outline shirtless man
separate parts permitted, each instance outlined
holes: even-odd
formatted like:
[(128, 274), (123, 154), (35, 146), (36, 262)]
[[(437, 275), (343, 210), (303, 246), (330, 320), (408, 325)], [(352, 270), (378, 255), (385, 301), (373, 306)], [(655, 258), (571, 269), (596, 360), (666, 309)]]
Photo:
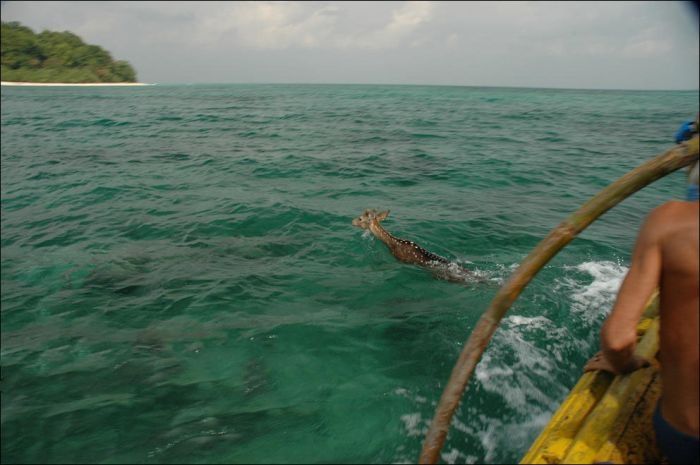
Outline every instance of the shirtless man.
[(638, 235), (629, 271), (622, 284), (616, 302), (601, 331), (601, 351), (586, 364), (584, 371), (603, 370), (618, 374), (625, 374), (650, 364), (633, 354), (636, 344), (636, 328), (646, 303), (656, 288), (660, 288), (660, 369), (663, 386), (662, 395), (653, 418), (658, 446), (672, 463), (698, 463), (700, 455), (699, 428), (700, 406), (699, 366), (699, 297), (700, 291), (699, 238), (698, 165), (697, 161), (691, 170), (688, 201), (670, 201), (654, 209), (647, 218)]

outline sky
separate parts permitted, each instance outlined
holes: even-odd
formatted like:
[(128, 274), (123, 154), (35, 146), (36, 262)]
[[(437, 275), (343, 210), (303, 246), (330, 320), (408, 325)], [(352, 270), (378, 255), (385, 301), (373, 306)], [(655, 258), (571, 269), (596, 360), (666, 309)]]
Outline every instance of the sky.
[(420, 1), (364, 2), (309, 1), (295, 2), (147, 2), (58, 2), (2, 1), (2, 21), (17, 21), (39, 33), (44, 29), (74, 32), (87, 42), (107, 49), (115, 59), (127, 60), (135, 67), (140, 81), (152, 83), (338, 83), (446, 85), (655, 90), (698, 90), (699, 52), (697, 2), (475, 2), (424, 2)]

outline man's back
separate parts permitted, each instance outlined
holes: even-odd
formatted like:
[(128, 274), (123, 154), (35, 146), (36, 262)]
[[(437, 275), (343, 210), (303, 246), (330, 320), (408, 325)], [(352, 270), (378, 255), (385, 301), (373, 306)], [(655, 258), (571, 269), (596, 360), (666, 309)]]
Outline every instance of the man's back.
[[(698, 189), (699, 165), (697, 161), (688, 170), (687, 201), (670, 201), (655, 209), (650, 213), (640, 231), (632, 254), (630, 268), (622, 283), (614, 305), (601, 329), (601, 351), (587, 362), (584, 371), (603, 370), (616, 374), (626, 374), (648, 365), (648, 361), (634, 354), (637, 341), (636, 328), (646, 303), (656, 288), (660, 290), (660, 306), (659, 355), (662, 386), (662, 394), (653, 416), (653, 422), (657, 444), (670, 463), (700, 463), (700, 385), (699, 381), (700, 361), (699, 357), (700, 347), (699, 305), (700, 295), (700, 193)], [(684, 131), (682, 137), (675, 137), (679, 144), (693, 135)], [(695, 122), (693, 132), (697, 132), (698, 122)]]
[(700, 238), (699, 203), (672, 201), (657, 208), (651, 215), (645, 229), (656, 238), (661, 254), (660, 299), (660, 356), (663, 391), (661, 407), (664, 418), (679, 431), (698, 436), (698, 419), (700, 415), (699, 352), (699, 304), (698, 299), (700, 278), (699, 247)]

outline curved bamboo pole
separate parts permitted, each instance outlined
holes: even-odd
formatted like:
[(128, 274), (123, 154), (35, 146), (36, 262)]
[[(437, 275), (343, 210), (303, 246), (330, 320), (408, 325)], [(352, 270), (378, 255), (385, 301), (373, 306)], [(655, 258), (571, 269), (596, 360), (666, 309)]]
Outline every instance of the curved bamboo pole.
[(521, 292), (543, 266), (579, 233), (608, 210), (632, 194), (656, 180), (691, 163), (698, 158), (698, 135), (688, 142), (678, 145), (631, 171), (601, 191), (555, 228), (531, 252), (501, 288), (479, 320), (463, 349), (440, 399), (436, 412), (425, 440), (419, 460), (420, 464), (433, 464), (437, 462), (448, 431), (451, 419), (474, 369), (495, 331), (500, 321)]

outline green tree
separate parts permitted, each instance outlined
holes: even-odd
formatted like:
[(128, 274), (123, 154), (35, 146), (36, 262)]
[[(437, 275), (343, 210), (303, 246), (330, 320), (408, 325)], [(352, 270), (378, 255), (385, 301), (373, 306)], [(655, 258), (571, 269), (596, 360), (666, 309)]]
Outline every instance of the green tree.
[(35, 82), (136, 82), (136, 74), (132, 66), (127, 61), (115, 61), (109, 52), (98, 46), (84, 43), (80, 37), (68, 31), (60, 32), (46, 30), (38, 34), (17, 22), (2, 22), (1, 39), (1, 70), (3, 80)]
[(35, 35), (29, 28), (22, 26), (17, 22), (4, 23), (3, 21), (0, 36), (0, 52), (2, 65), (15, 69), (22, 67), (27, 67), (32, 66), (32, 63), (36, 64), (36, 60), (41, 61), (41, 50), (37, 43)]

